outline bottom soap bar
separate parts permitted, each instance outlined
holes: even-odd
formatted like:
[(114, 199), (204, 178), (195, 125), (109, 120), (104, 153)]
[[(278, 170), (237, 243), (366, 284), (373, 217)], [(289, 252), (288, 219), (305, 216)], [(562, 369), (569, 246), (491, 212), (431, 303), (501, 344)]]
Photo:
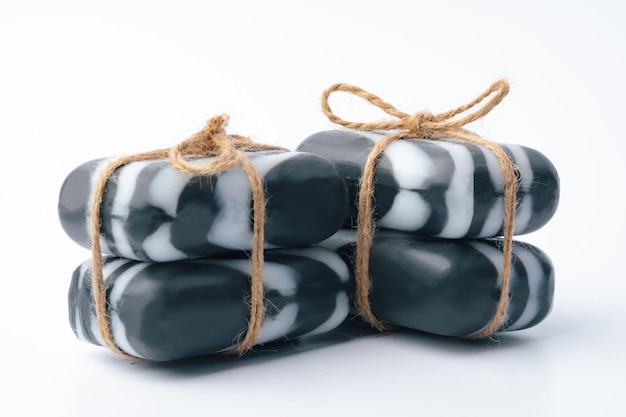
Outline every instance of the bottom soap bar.
[[(409, 233), (381, 230), (375, 233), (370, 256), (370, 273), (372, 284), (370, 300), (373, 313), (382, 321), (390, 324), (446, 336), (469, 336), (483, 330), (494, 315), (499, 295), (497, 284), (498, 272), (502, 267), (503, 256), (501, 239), (450, 240), (420, 237)], [(506, 331), (530, 328), (542, 321), (549, 313), (552, 307), (554, 288), (554, 269), (551, 261), (545, 253), (530, 244), (514, 241), (510, 289), (510, 302), (507, 312)], [(354, 257), (355, 233), (343, 229), (320, 245), (336, 250), (350, 266)]]
[[(249, 311), (246, 301), (249, 297), (250, 261), (246, 258), (210, 259), (206, 258), (165, 263), (149, 263), (114, 257), (105, 258), (103, 270), (106, 284), (112, 334), (116, 344), (124, 351), (138, 357), (156, 361), (166, 361), (229, 350), (236, 345), (237, 336), (246, 329)], [(346, 265), (336, 253), (319, 246), (299, 249), (268, 250), (265, 254), (264, 274), (265, 300), (265, 316), (257, 344), (287, 338), (291, 339), (331, 331), (344, 321), (349, 313), (349, 272)], [(91, 292), (91, 262), (87, 261), (78, 267), (74, 273), (69, 292), (69, 311), (71, 327), (78, 338), (91, 343), (104, 346), (98, 332)]]

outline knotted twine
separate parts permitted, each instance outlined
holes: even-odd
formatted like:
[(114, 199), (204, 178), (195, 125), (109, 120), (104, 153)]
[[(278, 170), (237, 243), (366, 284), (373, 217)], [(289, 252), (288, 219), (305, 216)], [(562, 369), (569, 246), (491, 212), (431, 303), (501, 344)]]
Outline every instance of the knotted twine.
[[(253, 234), (252, 247), (250, 255), (251, 269), (249, 309), (250, 313), (247, 330), (240, 336), (236, 346), (230, 352), (242, 355), (252, 348), (259, 334), (264, 313), (263, 262), (264, 225), (265, 217), (265, 197), (262, 179), (255, 167), (245, 153), (266, 150), (284, 150), (284, 148), (256, 143), (246, 137), (238, 135), (227, 135), (225, 131), (229, 118), (227, 115), (219, 115), (210, 119), (202, 129), (174, 147), (121, 157), (109, 164), (101, 173), (96, 184), (91, 206), (92, 272), (93, 283), (92, 294), (98, 327), (101, 338), (109, 349), (120, 356), (129, 359), (140, 359), (120, 349), (113, 339), (107, 307), (106, 291), (102, 269), (103, 265), (100, 241), (101, 204), (108, 180), (116, 169), (132, 162), (169, 158), (170, 163), (181, 172), (194, 175), (213, 175), (240, 166), (250, 181), (251, 196), (253, 205)], [(210, 157), (215, 155), (216, 159), (201, 165), (190, 163), (187, 159)]]
[[(373, 146), (366, 161), (360, 181), (358, 204), (355, 268), (355, 305), (361, 317), (373, 327), (381, 331), (389, 328), (375, 316), (370, 306), (371, 278), (369, 272), (369, 260), (373, 237), (376, 227), (373, 217), (373, 207), (375, 172), (379, 158), (389, 145), (399, 139), (408, 140), (448, 140), (454, 138), (483, 146), (492, 152), (498, 159), (503, 177), (504, 187), (503, 258), (502, 271), (498, 278), (500, 293), (495, 313), (484, 329), (468, 337), (477, 339), (486, 337), (498, 331), (506, 321), (506, 313), (509, 301), (510, 272), (512, 259), (512, 245), (514, 230), (514, 219), (516, 207), (517, 169), (501, 147), (464, 128), (465, 125), (483, 117), (502, 101), (509, 91), (509, 83), (505, 80), (498, 80), (472, 101), (455, 109), (437, 115), (427, 112), (419, 112), (413, 115), (402, 112), (377, 96), (355, 86), (339, 83), (331, 86), (323, 92), (321, 105), (324, 113), (331, 122), (353, 130), (390, 132)], [(335, 116), (328, 103), (329, 96), (335, 92), (346, 92), (362, 98), (396, 119), (394, 120), (367, 123), (347, 121)]]

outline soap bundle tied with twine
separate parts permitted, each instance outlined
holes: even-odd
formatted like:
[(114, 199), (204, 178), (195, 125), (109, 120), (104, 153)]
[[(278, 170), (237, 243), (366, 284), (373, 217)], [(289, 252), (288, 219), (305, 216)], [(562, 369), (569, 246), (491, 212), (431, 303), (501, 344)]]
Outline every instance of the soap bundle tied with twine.
[[(246, 137), (238, 135), (227, 135), (225, 131), (229, 118), (227, 115), (219, 115), (210, 119), (203, 129), (172, 148), (161, 149), (122, 157), (112, 162), (103, 170), (97, 181), (91, 206), (92, 274), (93, 287), (92, 292), (98, 328), (102, 339), (110, 350), (126, 359), (140, 359), (121, 350), (113, 340), (107, 309), (106, 292), (102, 270), (102, 259), (100, 241), (100, 223), (101, 203), (108, 179), (116, 169), (132, 162), (161, 159), (168, 159), (174, 168), (184, 173), (195, 175), (213, 175), (239, 166), (249, 179), (253, 206), (253, 239), (250, 257), (251, 265), (250, 296), (249, 303), (250, 313), (247, 330), (241, 336), (231, 353), (243, 354), (252, 348), (259, 334), (264, 315), (263, 256), (265, 209), (265, 199), (263, 181), (257, 170), (245, 153), (268, 150), (286, 150), (280, 147), (256, 143)], [(194, 164), (187, 160), (213, 156), (217, 158), (205, 164)]]
[[(450, 111), (435, 115), (423, 111), (412, 115), (401, 112), (378, 97), (360, 88), (346, 84), (336, 84), (325, 90), (322, 96), (322, 110), (329, 120), (348, 129), (391, 132), (376, 144), (370, 153), (360, 182), (355, 269), (355, 305), (363, 319), (380, 331), (388, 328), (373, 314), (370, 304), (371, 280), (369, 274), (369, 258), (375, 226), (373, 215), (374, 176), (378, 159), (387, 147), (396, 140), (426, 139), (439, 140), (454, 138), (484, 146), (495, 154), (500, 163), (504, 181), (504, 261), (499, 284), (501, 293), (494, 316), (488, 325), (472, 338), (486, 337), (499, 330), (506, 318), (508, 299), (517, 183), (516, 168), (500, 147), (463, 128), (467, 124), (484, 116), (496, 106), (509, 91), (508, 82), (500, 80), (471, 102)], [(204, 128), (176, 146), (122, 157), (110, 163), (102, 172), (97, 181), (91, 206), (92, 294), (100, 336), (109, 349), (118, 355), (128, 359), (140, 359), (119, 349), (113, 338), (107, 310), (106, 290), (102, 270), (103, 265), (100, 242), (101, 204), (108, 180), (115, 170), (131, 162), (162, 159), (168, 159), (177, 170), (191, 175), (213, 175), (239, 166), (249, 179), (253, 206), (253, 241), (250, 255), (251, 271), (248, 327), (230, 352), (242, 355), (251, 349), (259, 335), (264, 314), (263, 255), (265, 211), (265, 198), (262, 178), (244, 152), (284, 149), (280, 147), (257, 143), (244, 136), (226, 134), (225, 129), (229, 119), (227, 115), (219, 115), (210, 119)], [(335, 92), (346, 92), (359, 96), (397, 119), (371, 123), (349, 122), (335, 116), (328, 103), (328, 97)], [(188, 161), (205, 157), (216, 157), (206, 164), (195, 164)], [(483, 105), (471, 113), (466, 113), (484, 101)]]
[[(506, 313), (509, 301), (510, 274), (512, 258), (512, 247), (514, 231), (514, 220), (516, 207), (517, 169), (500, 146), (464, 128), (464, 126), (483, 117), (502, 101), (509, 91), (509, 83), (505, 80), (498, 80), (474, 100), (452, 110), (435, 115), (428, 112), (419, 112), (413, 115), (402, 112), (381, 98), (358, 87), (341, 83), (333, 85), (322, 93), (322, 110), (329, 120), (348, 129), (367, 131), (390, 132), (374, 145), (369, 154), (361, 177), (358, 198), (357, 236), (355, 262), (355, 305), (362, 319), (378, 330), (384, 330), (388, 327), (373, 314), (370, 304), (371, 280), (369, 273), (369, 260), (373, 237), (376, 227), (373, 217), (373, 208), (375, 173), (378, 160), (387, 147), (397, 140), (445, 140), (456, 139), (483, 146), (492, 152), (498, 159), (503, 177), (504, 192), (503, 261), (501, 276), (498, 281), (500, 292), (495, 313), (485, 328), (469, 337), (477, 339), (487, 337), (501, 329), (506, 321)], [(336, 92), (346, 92), (362, 98), (396, 119), (394, 120), (368, 123), (345, 121), (334, 114), (328, 103), (329, 96)]]

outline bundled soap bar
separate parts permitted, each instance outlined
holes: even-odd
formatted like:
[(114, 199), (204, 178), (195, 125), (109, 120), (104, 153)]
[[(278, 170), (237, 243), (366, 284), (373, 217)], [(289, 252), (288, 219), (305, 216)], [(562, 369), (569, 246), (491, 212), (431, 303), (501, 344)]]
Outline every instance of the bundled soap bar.
[[(101, 247), (105, 254), (138, 260), (159, 262), (211, 256), (231, 251), (251, 250), (252, 240), (252, 206), (249, 181), (241, 169), (233, 169), (210, 176), (196, 176), (178, 171), (165, 160), (131, 162), (117, 169), (110, 178), (102, 199), (101, 218)], [(348, 199), (345, 184), (332, 163), (320, 156), (301, 152), (277, 151), (260, 151), (247, 154), (263, 179), (266, 197), (265, 248), (304, 246), (321, 241), (337, 231), (346, 218)], [(82, 164), (69, 174), (61, 189), (58, 207), (60, 221), (68, 236), (83, 247), (90, 248), (90, 208), (96, 180), (111, 159), (99, 159)], [(194, 164), (204, 164), (214, 158), (195, 159)]]
[[(498, 278), (502, 268), (503, 255), (501, 239), (479, 239), (451, 240), (423, 237), (405, 232), (381, 230), (374, 235), (370, 256), (369, 271), (371, 278), (370, 304), (373, 312), (379, 320), (394, 325), (447, 336), (470, 336), (483, 330), (494, 315), (499, 297)], [(549, 313), (552, 307), (554, 288), (554, 270), (550, 259), (545, 253), (530, 244), (513, 241), (513, 260), (510, 279), (510, 298), (505, 326), (507, 331), (529, 328), (541, 322)], [(349, 265), (353, 265), (355, 253), (355, 232), (343, 230), (319, 245), (338, 251)]]
[[(245, 331), (250, 314), (247, 300), (250, 294), (250, 260), (234, 254), (232, 258), (212, 259), (206, 258), (164, 263), (149, 263), (114, 257), (105, 258), (103, 269), (113, 340), (123, 351), (137, 357), (157, 361), (166, 361), (229, 350), (236, 345), (238, 336)], [(329, 332), (341, 324), (349, 313), (349, 272), (342, 259), (334, 252), (319, 246), (297, 249), (278, 249), (266, 251), (264, 268), (265, 314), (256, 344)], [(104, 346), (98, 331), (91, 291), (91, 264), (88, 260), (75, 270), (69, 292), (69, 316), (72, 329), (79, 339), (94, 344)]]
[[(503, 182), (499, 162), (494, 154), (484, 147), (457, 140), (421, 140), (399, 140), (389, 145), (379, 160), (374, 181), (374, 218), (380, 227), (413, 232), (420, 235), (448, 238), (472, 238), (501, 236), (503, 227)], [(539, 151), (519, 145), (501, 145), (519, 171), (515, 234), (528, 233), (539, 229), (551, 219), (557, 209), (559, 198), (559, 177), (553, 164)], [(351, 201), (349, 215), (344, 227), (356, 225), (359, 181), (371, 147), (385, 135), (377, 133), (335, 130), (316, 133), (306, 138), (296, 150), (318, 154), (334, 162), (347, 183)]]

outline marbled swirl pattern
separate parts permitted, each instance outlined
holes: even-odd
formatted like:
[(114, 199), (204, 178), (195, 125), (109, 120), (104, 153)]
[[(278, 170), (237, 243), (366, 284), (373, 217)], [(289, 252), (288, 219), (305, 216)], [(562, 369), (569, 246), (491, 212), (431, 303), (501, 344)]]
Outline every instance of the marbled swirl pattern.
[[(374, 314), (382, 321), (394, 325), (447, 336), (470, 336), (484, 329), (494, 314), (499, 297), (498, 278), (502, 268), (503, 255), (501, 239), (475, 239), (453, 240), (424, 237), (405, 232), (382, 230), (375, 233), (370, 258), (369, 270), (372, 281), (370, 301)], [(514, 241), (512, 269), (510, 279), (510, 298), (504, 330), (509, 331), (529, 328), (541, 322), (548, 314), (552, 307), (554, 290), (554, 269), (550, 258), (538, 248), (526, 243)], [(319, 245), (335, 250), (343, 256), (347, 265), (353, 265), (355, 232), (343, 230)]]
[[(104, 253), (130, 259), (159, 262), (211, 256), (231, 251), (250, 250), (252, 241), (252, 206), (249, 181), (241, 169), (234, 169), (211, 176), (194, 176), (177, 171), (164, 160), (131, 163), (116, 170), (109, 180), (102, 201), (101, 228), (101, 245)], [(331, 162), (319, 156), (300, 152), (268, 151), (248, 154), (264, 181), (266, 196), (266, 219), (265, 226), (266, 248), (302, 246), (320, 241), (333, 234), (343, 223), (347, 214), (348, 197), (344, 182)], [(83, 247), (90, 248), (90, 206), (96, 180), (111, 159), (102, 159), (88, 162), (78, 167), (68, 175), (61, 189), (58, 208), (61, 223), (68, 236)], [(198, 164), (207, 162), (209, 158), (195, 160)]]
[[(400, 140), (390, 145), (379, 160), (375, 178), (374, 215), (378, 226), (397, 230), (410, 231), (420, 235), (447, 238), (471, 238), (500, 236), (503, 228), (503, 183), (499, 163), (494, 155), (484, 147), (458, 141)], [(514, 233), (521, 234), (537, 230), (549, 221), (557, 209), (559, 198), (559, 177), (552, 163), (541, 152), (519, 145), (501, 145), (512, 161), (518, 166), (520, 174), (517, 196), (518, 205)], [(385, 135), (373, 133), (335, 130), (316, 133), (307, 138), (298, 146), (298, 150), (318, 154), (334, 162), (346, 181), (350, 195), (350, 215), (344, 226), (349, 227), (356, 224), (358, 187), (363, 168), (371, 147)]]
[[(106, 258), (103, 270), (106, 284), (110, 319), (114, 341), (124, 351), (138, 357), (156, 361), (167, 361), (225, 351), (235, 346), (238, 336), (246, 329), (249, 312), (246, 300), (249, 295), (250, 261), (241, 255), (232, 258), (212, 259), (207, 258), (164, 263), (150, 263), (115, 257)], [(290, 339), (328, 332), (343, 322), (349, 313), (349, 299), (350, 283), (348, 268), (335, 252), (319, 247), (309, 247), (298, 249), (279, 249), (266, 251), (264, 269), (265, 304), (266, 312), (257, 344), (284, 339)], [(75, 270), (69, 291), (69, 318), (72, 329), (79, 339), (97, 345), (104, 345), (98, 333), (91, 292), (91, 263), (87, 260)]]

